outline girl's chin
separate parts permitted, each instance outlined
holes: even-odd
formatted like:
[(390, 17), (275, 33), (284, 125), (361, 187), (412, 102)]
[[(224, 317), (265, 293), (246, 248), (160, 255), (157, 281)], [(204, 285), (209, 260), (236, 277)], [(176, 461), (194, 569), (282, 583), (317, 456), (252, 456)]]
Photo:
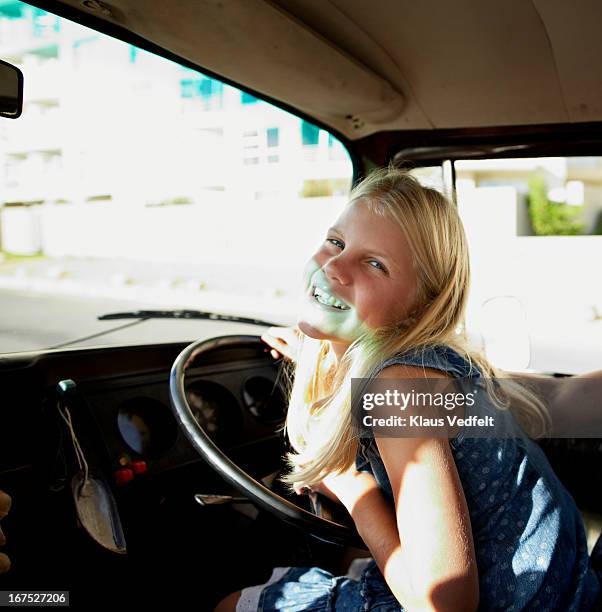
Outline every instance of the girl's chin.
[(301, 319), (297, 321), (297, 326), (302, 333), (311, 338), (318, 340), (327, 340), (336, 343), (350, 344), (350, 340), (346, 338), (341, 338), (334, 334), (326, 332), (306, 321)]
[(325, 340), (340, 341), (337, 337), (324, 331), (308, 322), (303, 320), (298, 320), (297, 325), (301, 332), (307, 336), (311, 338), (321, 340)]
[(311, 338), (318, 339), (329, 339), (327, 334), (319, 329), (315, 327), (306, 321), (302, 320), (297, 320), (297, 326), (302, 333)]

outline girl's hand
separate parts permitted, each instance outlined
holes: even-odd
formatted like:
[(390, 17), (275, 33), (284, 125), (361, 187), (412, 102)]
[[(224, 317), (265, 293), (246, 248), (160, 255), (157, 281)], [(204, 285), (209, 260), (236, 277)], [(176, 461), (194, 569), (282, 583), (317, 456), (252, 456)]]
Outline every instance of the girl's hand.
[(296, 361), (299, 344), (299, 340), (300, 330), (295, 327), (270, 327), (260, 338), (271, 347), (270, 354), (276, 359), (283, 357), (287, 360), (294, 362)]
[[(350, 513), (357, 501), (370, 492), (379, 488), (372, 474), (365, 472), (360, 472), (355, 469), (355, 465), (352, 465), (347, 471), (339, 473), (333, 473), (328, 475), (319, 483), (311, 487), (312, 491), (324, 495), (332, 500), (343, 504)], [(303, 493), (303, 488), (294, 486), (295, 491), (299, 494)]]
[(293, 487), (296, 494), (300, 495), (311, 492), (314, 493), (319, 493), (338, 503), (342, 503), (334, 492), (327, 487), (323, 481), (309, 488), (305, 487), (298, 484), (294, 483)]
[(339, 473), (332, 473), (328, 475), (321, 481), (319, 491), (332, 498), (337, 499), (342, 503), (351, 514), (354, 507), (359, 500), (365, 495), (378, 488), (375, 478), (371, 473), (357, 471), (354, 463), (347, 471)]

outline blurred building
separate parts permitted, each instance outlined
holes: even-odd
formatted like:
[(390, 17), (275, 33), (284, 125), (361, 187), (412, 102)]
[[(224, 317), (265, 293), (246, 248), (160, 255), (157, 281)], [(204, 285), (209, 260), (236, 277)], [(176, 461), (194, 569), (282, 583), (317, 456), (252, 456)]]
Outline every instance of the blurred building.
[(536, 176), (541, 177), (546, 187), (548, 197), (551, 201), (564, 203), (578, 208), (578, 216), (576, 220), (583, 224), (583, 234), (602, 234), (602, 156), (578, 157), (518, 158), (511, 159), (462, 160), (455, 163), (458, 193), (475, 188), (484, 187), (510, 187), (516, 191), (516, 234), (520, 236), (533, 235), (528, 209), (529, 185), (530, 179)]
[(194, 71), (15, 0), (0, 0), (0, 56), (21, 68), (25, 76), (25, 103), (23, 116), (16, 122), (4, 121), (0, 126), (1, 205), (49, 202), (79, 204), (88, 202), (117, 201), (122, 205), (172, 205), (195, 203), (219, 194), (249, 198), (344, 195), (350, 189), (351, 163), (343, 146), (328, 133), (246, 93)]

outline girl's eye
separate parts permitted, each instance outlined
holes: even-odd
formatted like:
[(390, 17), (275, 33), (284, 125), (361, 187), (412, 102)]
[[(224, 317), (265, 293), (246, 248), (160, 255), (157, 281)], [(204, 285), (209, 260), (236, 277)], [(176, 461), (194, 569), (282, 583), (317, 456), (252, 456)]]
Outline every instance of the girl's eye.
[(380, 270), (385, 273), (387, 273), (387, 271), (385, 267), (377, 260), (369, 260), (368, 264), (375, 268)]
[(343, 249), (344, 247), (344, 243), (341, 241), (335, 238), (327, 238), (327, 240), (326, 241), (332, 244), (338, 248)]

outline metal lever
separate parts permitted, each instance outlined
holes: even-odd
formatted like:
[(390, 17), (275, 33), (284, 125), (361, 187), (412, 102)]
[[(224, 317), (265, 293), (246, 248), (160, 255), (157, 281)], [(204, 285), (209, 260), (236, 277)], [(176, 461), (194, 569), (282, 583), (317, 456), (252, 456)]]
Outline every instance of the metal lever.
[(225, 495), (209, 494), (194, 494), (194, 500), (202, 506), (218, 505), (240, 503), (250, 504), (251, 502), (248, 498)]

